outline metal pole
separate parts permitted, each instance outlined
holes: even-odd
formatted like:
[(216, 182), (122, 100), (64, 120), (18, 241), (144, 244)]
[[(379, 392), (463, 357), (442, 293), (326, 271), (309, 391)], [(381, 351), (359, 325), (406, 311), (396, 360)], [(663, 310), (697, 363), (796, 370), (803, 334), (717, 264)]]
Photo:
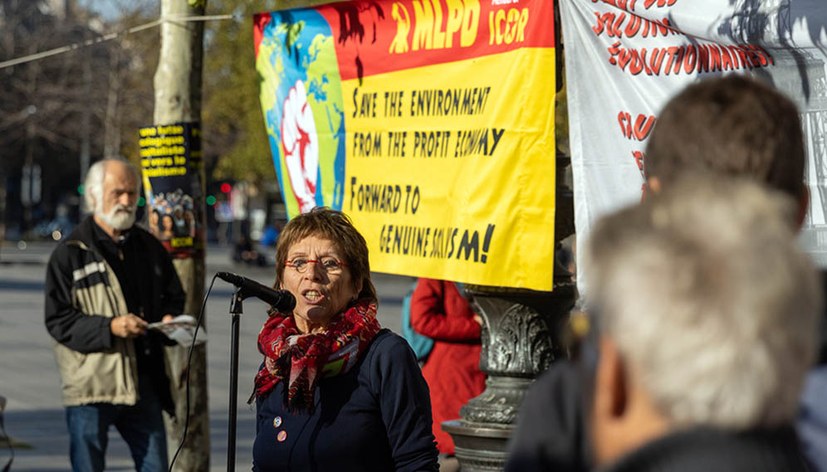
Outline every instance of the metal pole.
[(240, 316), (243, 312), (242, 297), (240, 293), (240, 289), (237, 288), (233, 296), (230, 309), (231, 319), (231, 341), (230, 364), (229, 418), (228, 431), (227, 471), (231, 472), (235, 471), (237, 406), (238, 364), (240, 321)]

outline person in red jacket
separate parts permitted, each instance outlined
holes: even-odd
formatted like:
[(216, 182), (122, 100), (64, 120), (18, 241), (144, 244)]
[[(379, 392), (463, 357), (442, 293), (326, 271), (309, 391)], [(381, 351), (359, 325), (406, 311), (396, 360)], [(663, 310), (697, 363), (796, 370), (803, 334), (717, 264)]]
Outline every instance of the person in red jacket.
[(482, 393), (485, 387), (485, 374), (480, 370), (481, 336), (482, 318), (474, 311), (456, 284), (452, 282), (420, 278), (411, 298), (411, 324), (414, 330), (435, 340), (434, 346), (421, 369), (430, 389), (433, 417), (433, 433), (436, 438), (440, 455), (451, 457), (454, 453), (454, 443), (450, 435), (441, 428), (442, 422), (459, 418), (459, 410), (470, 399)]

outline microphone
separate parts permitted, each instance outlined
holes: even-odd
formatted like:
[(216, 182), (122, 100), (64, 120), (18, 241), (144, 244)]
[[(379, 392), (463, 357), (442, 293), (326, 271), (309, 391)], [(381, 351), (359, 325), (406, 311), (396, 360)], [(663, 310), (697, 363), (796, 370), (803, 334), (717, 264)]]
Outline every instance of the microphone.
[(295, 307), (296, 301), (294, 296), (289, 291), (272, 289), (250, 279), (233, 273), (225, 272), (216, 272), (217, 277), (238, 287), (244, 299), (247, 296), (254, 296), (269, 304), (280, 312), (286, 312), (291, 310)]

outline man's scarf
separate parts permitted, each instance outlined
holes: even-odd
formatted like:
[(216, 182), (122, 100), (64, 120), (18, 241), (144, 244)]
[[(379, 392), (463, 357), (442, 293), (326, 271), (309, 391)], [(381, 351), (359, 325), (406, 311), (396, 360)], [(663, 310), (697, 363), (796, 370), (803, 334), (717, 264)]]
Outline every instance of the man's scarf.
[(260, 397), (270, 392), (280, 381), (287, 379), (288, 407), (291, 411), (312, 410), (315, 390), (319, 378), (336, 376), (349, 371), (379, 331), (380, 325), (376, 318), (377, 307), (375, 301), (359, 300), (332, 321), (325, 332), (314, 334), (303, 334), (298, 331), (293, 315), (274, 312), (265, 323), (258, 337), (259, 350), (265, 357), (264, 364), (255, 377), (255, 395)]

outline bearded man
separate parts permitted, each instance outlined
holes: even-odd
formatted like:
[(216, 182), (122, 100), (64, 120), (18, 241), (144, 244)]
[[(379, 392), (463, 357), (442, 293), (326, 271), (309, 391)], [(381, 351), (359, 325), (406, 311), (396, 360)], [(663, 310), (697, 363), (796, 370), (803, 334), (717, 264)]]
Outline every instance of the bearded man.
[(137, 471), (163, 471), (168, 469), (167, 449), (162, 410), (172, 414), (174, 409), (164, 362), (163, 345), (166, 341), (161, 333), (146, 330), (149, 323), (168, 320), (183, 311), (185, 294), (169, 256), (156, 238), (135, 224), (139, 185), (138, 170), (126, 161), (118, 159), (105, 159), (90, 166), (85, 183), (85, 203), (93, 212), (52, 253), (47, 267), (45, 297), (45, 326), (56, 342), (54, 349), (61, 376), (62, 394), (70, 440), (70, 455), (73, 471), (104, 471), (109, 428), (114, 425), (128, 445)]

